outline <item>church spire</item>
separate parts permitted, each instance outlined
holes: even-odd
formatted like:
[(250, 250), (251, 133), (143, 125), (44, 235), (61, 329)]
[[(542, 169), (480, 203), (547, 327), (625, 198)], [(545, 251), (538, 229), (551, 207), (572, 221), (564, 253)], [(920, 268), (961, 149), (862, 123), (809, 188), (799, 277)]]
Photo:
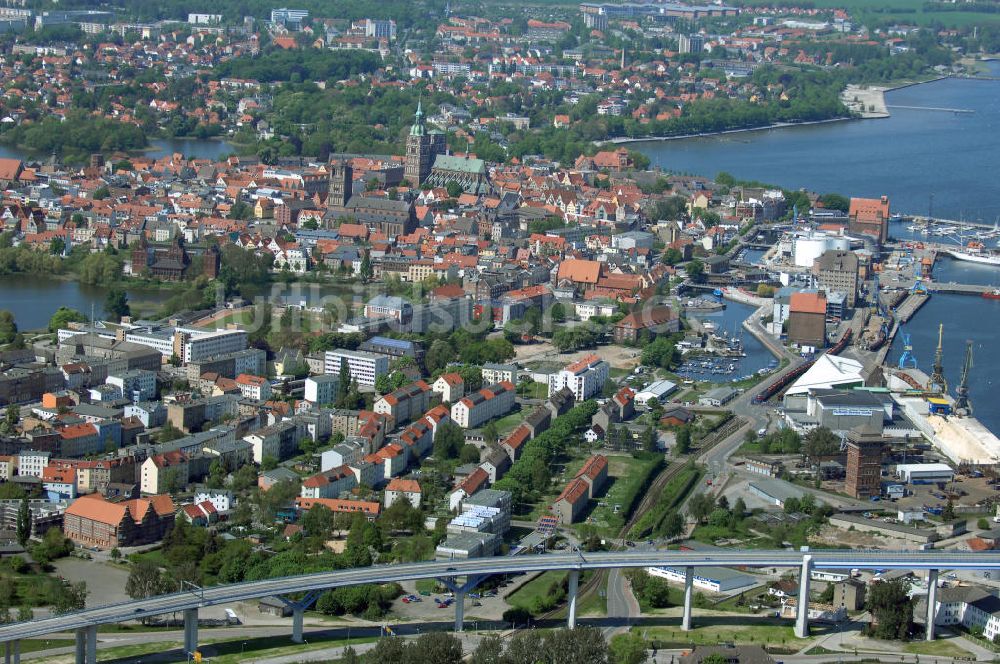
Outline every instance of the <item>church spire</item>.
[(411, 128), (410, 135), (413, 136), (421, 136), (425, 134), (424, 115), (422, 109), (422, 104), (420, 100), (418, 100), (418, 106), (415, 115), (415, 121)]

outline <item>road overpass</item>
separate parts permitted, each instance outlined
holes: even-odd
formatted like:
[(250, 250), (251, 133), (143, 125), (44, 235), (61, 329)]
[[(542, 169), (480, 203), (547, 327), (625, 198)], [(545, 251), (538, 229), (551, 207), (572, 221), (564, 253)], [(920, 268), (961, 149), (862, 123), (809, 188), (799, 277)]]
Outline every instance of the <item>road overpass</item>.
[[(568, 602), (568, 627), (576, 626), (576, 592), (580, 571), (665, 566), (686, 569), (686, 581), (683, 626), (690, 629), (693, 567), (799, 568), (800, 588), (795, 633), (800, 639), (808, 636), (808, 603), (810, 576), (813, 569), (890, 569), (927, 570), (929, 583), (928, 612), (934, 611), (938, 570), (1000, 570), (1000, 552), (969, 553), (949, 551), (768, 550), (732, 550), (705, 552), (655, 550), (588, 553), (581, 552), (511, 557), (497, 557), (374, 566), (202, 588), (106, 606), (0, 627), (0, 641), (5, 644), (5, 662), (19, 662), (19, 640), (70, 631), (76, 631), (76, 662), (83, 664), (96, 663), (97, 626), (183, 611), (185, 651), (196, 651), (199, 608), (273, 596), (305, 594), (305, 600), (286, 600), (293, 609), (293, 641), (301, 642), (303, 612), (319, 592), (332, 588), (374, 583), (378, 584), (425, 579), (439, 579), (456, 593), (455, 631), (462, 631), (465, 595), (487, 576), (498, 574), (555, 571), (570, 571)], [(933, 640), (933, 620), (928, 621), (928, 638)]]

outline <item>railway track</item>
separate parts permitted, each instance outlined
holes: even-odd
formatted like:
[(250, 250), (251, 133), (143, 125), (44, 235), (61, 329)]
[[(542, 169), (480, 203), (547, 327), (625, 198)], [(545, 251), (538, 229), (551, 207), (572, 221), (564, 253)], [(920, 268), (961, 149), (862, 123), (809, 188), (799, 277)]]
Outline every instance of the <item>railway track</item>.
[[(641, 516), (653, 506), (667, 484), (683, 470), (687, 462), (673, 461), (657, 475), (646, 491), (641, 501), (618, 534), (619, 540), (626, 541), (629, 532)], [(691, 457), (700, 456), (741, 429), (746, 424), (746, 420), (739, 416), (733, 416), (730, 420), (701, 440), (696, 448), (692, 449)], [(580, 585), (578, 593), (578, 603), (606, 584), (608, 571), (602, 570), (593, 575)], [(565, 611), (564, 607), (558, 607), (544, 614), (542, 618), (554, 618), (561, 612)]]

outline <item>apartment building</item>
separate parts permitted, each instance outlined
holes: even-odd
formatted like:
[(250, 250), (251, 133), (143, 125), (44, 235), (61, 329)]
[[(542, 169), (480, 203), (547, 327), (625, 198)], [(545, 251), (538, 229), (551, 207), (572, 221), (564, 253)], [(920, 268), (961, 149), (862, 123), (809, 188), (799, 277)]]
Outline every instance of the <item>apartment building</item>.
[(515, 386), (509, 382), (503, 382), (498, 384), (491, 385), (464, 397), (454, 404), (451, 409), (451, 419), (462, 428), (475, 428), (491, 419), (505, 415), (513, 408), (515, 401)]
[(482, 365), (481, 374), (484, 384), (494, 384), (504, 382), (516, 383), (517, 370), (517, 366), (512, 364), (506, 364), (486, 363)]
[(376, 401), (373, 408), (375, 412), (391, 417), (396, 425), (406, 422), (425, 412), (429, 404), (431, 389), (425, 381), (419, 380), (402, 387), (382, 397)]
[(265, 457), (271, 457), (279, 461), (287, 459), (297, 451), (299, 442), (303, 434), (299, 423), (293, 420), (284, 420), (263, 428), (242, 438), (252, 445), (254, 462), (260, 464)]
[(440, 393), (442, 402), (453, 403), (463, 396), (465, 392), (465, 386), (464, 381), (459, 373), (447, 373), (442, 375), (433, 383), (432, 390), (436, 393)]
[(246, 374), (241, 374), (236, 377), (235, 382), (239, 389), (243, 397), (258, 401), (264, 401), (270, 399), (272, 392), (271, 384), (265, 377)]
[(388, 372), (389, 358), (385, 356), (363, 351), (351, 351), (343, 349), (325, 351), (325, 374), (339, 375), (342, 361), (347, 363), (351, 379), (355, 381), (362, 386), (374, 387), (377, 377)]
[(592, 354), (570, 364), (560, 371), (549, 376), (549, 388), (548, 393), (550, 397), (565, 387), (572, 391), (576, 401), (583, 401), (599, 393), (610, 376), (610, 365), (596, 355)]
[(122, 398), (135, 402), (151, 400), (156, 397), (156, 375), (153, 371), (135, 370), (130, 370), (122, 373), (108, 376), (105, 383), (116, 388)]
[(335, 399), (339, 384), (339, 375), (329, 375), (323, 374), (316, 376), (311, 376), (305, 379), (304, 392), (304, 397), (306, 401), (316, 405), (324, 405), (332, 403)]

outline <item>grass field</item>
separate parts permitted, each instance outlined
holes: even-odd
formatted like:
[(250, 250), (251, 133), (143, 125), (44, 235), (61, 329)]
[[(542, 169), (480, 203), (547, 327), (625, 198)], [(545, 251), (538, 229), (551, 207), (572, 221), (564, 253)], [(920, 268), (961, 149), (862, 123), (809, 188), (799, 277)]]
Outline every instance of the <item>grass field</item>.
[(28, 639), (26, 640), (20, 640), (19, 649), (21, 655), (28, 653), (71, 646), (76, 642), (72, 639)]
[(535, 605), (548, 595), (548, 590), (552, 583), (565, 579), (568, 573), (564, 571), (554, 571), (543, 573), (520, 587), (516, 591), (506, 598), (507, 604), (533, 612)]
[[(667, 643), (686, 644), (716, 644), (723, 643), (746, 644), (756, 644), (776, 648), (787, 647), (790, 643), (797, 649), (808, 644), (808, 640), (802, 640), (795, 638), (791, 621), (779, 622), (770, 619), (748, 620), (744, 617), (735, 616), (731, 619), (717, 616), (703, 619), (715, 623), (699, 626), (696, 615), (691, 632), (681, 631), (679, 621), (676, 627), (672, 626), (643, 628), (646, 638)], [(723, 620), (727, 624), (720, 624)], [(817, 630), (813, 629), (814, 636)]]
[(943, 640), (939, 639), (931, 642), (923, 641), (913, 641), (908, 643), (903, 646), (903, 650), (908, 653), (944, 657), (968, 657), (971, 653), (953, 642), (948, 640)]
[[(656, 459), (642, 460), (627, 456), (609, 456), (609, 477), (612, 481), (605, 495), (601, 497), (599, 502), (590, 515), (589, 525), (596, 527), (601, 534), (609, 536), (617, 535), (626, 522), (628, 507), (642, 487), (643, 482), (657, 463)], [(615, 506), (620, 506), (616, 514)]]

